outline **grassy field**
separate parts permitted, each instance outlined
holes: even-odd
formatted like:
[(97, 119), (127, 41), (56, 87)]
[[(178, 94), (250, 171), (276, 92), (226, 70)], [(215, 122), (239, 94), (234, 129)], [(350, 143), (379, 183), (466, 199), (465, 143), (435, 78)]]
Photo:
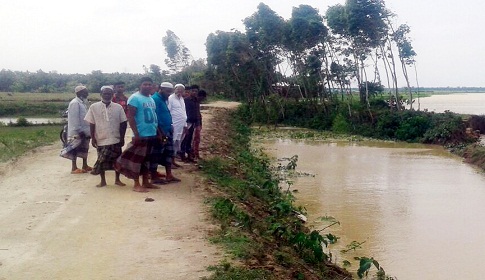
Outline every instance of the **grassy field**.
[(62, 126), (60, 125), (43, 125), (41, 126), (15, 127), (0, 126), (0, 162), (4, 162), (17, 157), (25, 153), (34, 148), (50, 144), (56, 141), (59, 141), (59, 151), (62, 147), (59, 136)]
[[(66, 109), (70, 101), (75, 97), (74, 93), (14, 93), (0, 92), (0, 117), (59, 117)], [(100, 101), (100, 97), (98, 93), (93, 93), (87, 98), (92, 102)]]

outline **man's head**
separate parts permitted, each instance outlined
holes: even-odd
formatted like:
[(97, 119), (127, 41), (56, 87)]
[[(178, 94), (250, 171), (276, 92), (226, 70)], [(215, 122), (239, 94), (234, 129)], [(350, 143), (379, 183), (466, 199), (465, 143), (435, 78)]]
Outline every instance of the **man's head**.
[(122, 95), (124, 93), (125, 87), (125, 83), (121, 81), (117, 81), (119, 82), (114, 83), (114, 92), (117, 94)]
[(87, 98), (89, 94), (88, 91), (86, 87), (82, 85), (80, 85), (75, 87), (74, 91), (77, 97), (78, 97), (83, 100)]
[(182, 84), (177, 84), (174, 86), (175, 92), (175, 94), (180, 97), (183, 97), (183, 95), (185, 91), (185, 86)]
[(140, 79), (139, 86), (139, 90), (142, 95), (149, 96), (152, 90), (152, 88), (153, 80), (149, 77), (143, 77)]
[(113, 97), (114, 93), (114, 90), (112, 86), (102, 86), (100, 91), (100, 95), (103, 102), (108, 103), (110, 102)]
[(197, 96), (198, 92), (200, 88), (199, 85), (193, 84), (195, 85), (192, 85), (190, 86), (191, 90), (191, 95), (193, 96)]
[(205, 90), (199, 90), (197, 96), (197, 97), (200, 102), (206, 99), (207, 94)]
[(168, 96), (174, 92), (174, 86), (169, 82), (163, 82), (162, 84), (161, 82), (159, 93), (166, 98), (168, 98)]
[(185, 98), (190, 96), (191, 94), (191, 86), (187, 86), (186, 85), (185, 90), (183, 97)]

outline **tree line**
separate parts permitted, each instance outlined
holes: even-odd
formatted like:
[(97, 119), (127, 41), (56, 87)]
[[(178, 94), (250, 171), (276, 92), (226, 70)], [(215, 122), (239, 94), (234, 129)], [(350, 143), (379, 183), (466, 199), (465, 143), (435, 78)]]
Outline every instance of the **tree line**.
[(162, 40), (167, 56), (165, 63), (170, 70), (163, 70), (157, 65), (143, 66), (145, 74), (115, 73), (106, 73), (96, 70), (88, 74), (61, 74), (54, 71), (47, 73), (41, 70), (34, 72), (21, 72), (4, 69), (0, 70), (0, 91), (23, 92), (69, 92), (79, 83), (86, 85), (90, 91), (97, 92), (102, 85), (113, 83), (119, 80), (124, 81), (128, 91), (136, 91), (137, 81), (141, 75), (150, 75), (155, 81), (170, 80), (188, 84), (197, 83), (212, 92), (237, 100), (252, 102), (265, 99), (275, 93), (289, 97), (322, 100), (332, 98), (353, 99), (352, 88), (358, 88), (358, 99), (363, 103), (369, 103), (369, 97), (387, 91), (399, 108), (398, 78), (404, 76), (411, 101), (414, 85), (410, 84), (408, 71), (413, 70), (415, 54), (409, 38), (410, 29), (407, 25), (393, 26), (392, 21), (395, 15), (386, 7), (384, 0), (347, 0), (344, 5), (340, 4), (329, 7), (323, 16), (316, 8), (306, 5), (293, 6), (291, 18), (285, 20), (263, 2), (258, 5), (256, 12), (242, 20), (246, 31), (217, 31), (208, 35), (206, 42), (207, 59), (193, 60), (189, 50), (173, 31), (168, 30)]

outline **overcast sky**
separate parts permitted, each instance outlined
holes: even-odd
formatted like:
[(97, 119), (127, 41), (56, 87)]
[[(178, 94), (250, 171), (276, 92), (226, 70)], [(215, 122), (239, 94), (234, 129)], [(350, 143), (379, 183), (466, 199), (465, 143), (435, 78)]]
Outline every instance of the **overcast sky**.
[[(290, 18), (292, 7), (305, 4), (315, 7), (323, 15), (329, 6), (339, 3), (344, 4), (346, 0), (310, 0), (306, 1), (272, 0), (261, 1), (255, 0), (201, 0), (197, 1), (179, 0), (97, 0), (69, 1), (46, 0), (42, 1), (20, 0), (0, 0), (0, 69), (8, 69), (16, 71), (56, 71), (60, 73), (89, 73), (93, 70), (100, 70), (107, 73), (118, 72), (143, 73), (143, 65), (155, 64), (165, 69), (165, 51), (161, 40), (169, 28), (183, 41), (195, 58), (206, 58), (205, 43), (207, 35), (218, 30), (229, 31), (233, 28), (244, 30), (242, 20), (255, 12), (259, 3), (263, 2), (285, 19)], [(407, 23), (411, 28), (412, 45), (417, 53), (417, 66), (420, 86), (453, 86), (485, 86), (485, 33), (484, 0), (443, 0), (439, 1), (423, 0), (386, 0), (386, 6), (397, 15), (397, 23)]]

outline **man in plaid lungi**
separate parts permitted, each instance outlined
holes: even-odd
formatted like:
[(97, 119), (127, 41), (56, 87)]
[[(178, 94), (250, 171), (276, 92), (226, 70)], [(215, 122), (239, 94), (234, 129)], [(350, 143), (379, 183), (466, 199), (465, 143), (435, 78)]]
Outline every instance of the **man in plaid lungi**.
[[(128, 122), (133, 132), (133, 137), (131, 142), (116, 161), (115, 166), (115, 170), (129, 178), (134, 180), (134, 184), (133, 191), (140, 192), (147, 192), (151, 188), (156, 189), (161, 187), (149, 183), (149, 172), (150, 164), (153, 160), (153, 146), (161, 140), (161, 136), (157, 131), (157, 117), (155, 111), (155, 103), (153, 99), (150, 95), (152, 88), (153, 80), (148, 77), (143, 77), (140, 81), (140, 86), (139, 91), (130, 96), (128, 100)], [(140, 174), (142, 177), (142, 184), (139, 180)]]
[[(114, 164), (117, 158), (121, 155), (124, 142), (125, 133), (127, 128), (127, 118), (122, 106), (112, 101), (114, 91), (111, 86), (103, 86), (101, 89), (101, 97), (102, 101), (97, 102), (91, 105), (86, 115), (85, 120), (90, 123), (90, 131), (92, 142), (92, 146), (97, 149), (98, 157), (91, 174), (96, 175), (100, 174), (101, 182), (95, 187), (103, 187), (107, 185), (105, 177), (105, 170), (114, 170)], [(126, 185), (120, 181), (120, 173), (115, 171), (115, 184), (121, 186)]]

